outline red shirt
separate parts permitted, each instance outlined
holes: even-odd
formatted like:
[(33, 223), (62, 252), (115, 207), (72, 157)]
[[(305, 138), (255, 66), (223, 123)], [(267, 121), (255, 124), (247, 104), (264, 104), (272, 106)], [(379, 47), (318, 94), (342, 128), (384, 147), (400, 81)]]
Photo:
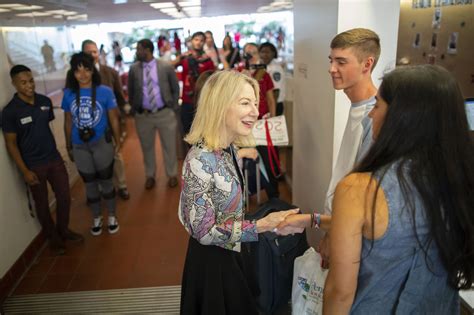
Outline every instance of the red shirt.
[[(262, 78), (258, 81), (260, 89), (259, 110), (259, 119), (261, 119), (263, 115), (264, 115), (269, 112), (269, 110), (266, 98), (266, 94), (269, 90), (273, 90), (274, 89), (274, 85), (272, 80), (270, 76), (266, 71)], [(254, 79), (257, 72), (257, 71), (253, 73)]]
[[(266, 98), (266, 94), (269, 90), (273, 90), (274, 89), (274, 85), (272, 80), (269, 74), (265, 70), (265, 74), (258, 81), (260, 89), (259, 102), (259, 117), (257, 118), (261, 119), (263, 115), (264, 115), (269, 112), (268, 104)], [(245, 69), (243, 63), (238, 66), (238, 71), (242, 71)], [(252, 75), (255, 79), (257, 73), (262, 70), (255, 70)]]
[[(190, 59), (186, 58), (181, 61), (181, 64), (183, 68), (182, 74), (183, 86), (182, 99), (183, 103), (193, 104), (193, 96), (195, 84), (196, 79), (193, 79), (190, 74), (189, 64), (188, 63)], [(210, 70), (214, 70), (216, 69), (212, 60), (209, 59), (205, 61), (198, 63), (198, 73), (200, 74), (205, 71)], [(209, 57), (204, 57), (207, 58)]]

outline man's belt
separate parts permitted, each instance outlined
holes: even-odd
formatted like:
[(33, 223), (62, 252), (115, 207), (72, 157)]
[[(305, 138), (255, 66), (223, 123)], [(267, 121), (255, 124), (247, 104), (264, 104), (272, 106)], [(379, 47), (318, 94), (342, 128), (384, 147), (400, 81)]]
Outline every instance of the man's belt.
[(143, 113), (148, 114), (153, 114), (158, 112), (166, 108), (166, 106), (164, 106), (160, 108), (155, 108), (151, 110), (142, 108), (139, 110), (136, 111), (141, 114)]

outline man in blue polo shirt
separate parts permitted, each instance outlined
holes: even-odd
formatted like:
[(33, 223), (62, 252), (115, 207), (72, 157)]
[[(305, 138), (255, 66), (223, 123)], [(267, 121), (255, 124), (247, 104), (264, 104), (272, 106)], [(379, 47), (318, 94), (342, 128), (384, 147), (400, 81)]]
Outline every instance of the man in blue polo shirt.
[[(48, 97), (35, 93), (35, 83), (30, 69), (23, 65), (15, 65), (9, 73), (17, 93), (3, 110), (2, 123), (7, 150), (21, 172), (31, 191), (36, 207), (36, 212), (40, 223), (46, 236), (49, 240), (51, 249), (60, 256), (65, 253), (64, 240), (76, 241), (83, 241), (83, 236), (68, 229), (71, 197), (70, 196), (68, 175), (62, 159), (57, 149), (55, 141), (49, 125), (50, 121), (54, 119), (54, 115), (51, 101)], [(56, 212), (57, 217), (56, 226), (52, 219), (49, 208), (47, 182), (49, 182), (55, 194), (57, 207)]]

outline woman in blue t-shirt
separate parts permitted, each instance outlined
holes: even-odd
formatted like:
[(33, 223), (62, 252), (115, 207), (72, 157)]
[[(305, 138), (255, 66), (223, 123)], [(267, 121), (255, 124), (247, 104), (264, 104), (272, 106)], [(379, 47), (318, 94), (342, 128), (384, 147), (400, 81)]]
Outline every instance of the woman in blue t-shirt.
[[(86, 186), (87, 201), (92, 210), (94, 218), (91, 233), (96, 236), (101, 234), (103, 222), (101, 212), (101, 194), (106, 202), (108, 210), (108, 231), (112, 234), (117, 232), (119, 227), (115, 211), (115, 192), (112, 180), (114, 156), (120, 149), (118, 111), (114, 94), (110, 88), (100, 84), (100, 75), (94, 64), (93, 58), (89, 55), (81, 52), (73, 55), (70, 64), (72, 69), (68, 72), (66, 86), (62, 102), (62, 107), (65, 112), (65, 139), (70, 159), (75, 162), (78, 170)], [(110, 125), (116, 144), (114, 148), (109, 128)], [(101, 187), (99, 191), (99, 183)]]

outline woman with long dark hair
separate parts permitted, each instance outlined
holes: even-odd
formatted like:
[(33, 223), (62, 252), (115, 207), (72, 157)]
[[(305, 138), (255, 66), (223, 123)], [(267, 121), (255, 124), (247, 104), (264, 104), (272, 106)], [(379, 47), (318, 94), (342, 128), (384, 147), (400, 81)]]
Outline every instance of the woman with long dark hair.
[[(457, 82), (448, 71), (438, 66), (423, 65), (396, 69), (385, 76), (376, 97), (377, 101), (369, 115), (372, 119), (374, 143), (369, 151), (353, 172), (338, 184), (334, 197), (331, 229), (329, 272), (324, 289), (324, 314), (447, 314), (459, 314), (459, 289), (469, 289), (473, 283), (474, 259), (474, 143), (470, 136), (463, 98)], [(309, 214), (286, 218), (292, 223), (278, 228), (281, 233), (291, 232), (291, 228), (310, 226)]]
[(234, 46), (231, 37), (227, 34), (224, 38), (223, 42), (222, 53), (225, 58), (224, 59), (226, 60), (223, 60), (225, 69), (232, 69), (241, 62), (240, 48), (237, 44), (235, 48)]
[[(100, 75), (94, 64), (93, 57), (82, 52), (73, 55), (70, 62), (71, 69), (68, 73), (66, 85), (62, 102), (62, 107), (65, 112), (65, 139), (70, 159), (75, 162), (79, 173), (84, 181), (86, 188), (87, 201), (93, 213), (93, 225), (91, 229), (92, 236), (101, 235), (103, 222), (101, 212), (101, 194), (105, 201), (108, 209), (108, 231), (112, 234), (117, 232), (119, 227), (116, 215), (115, 192), (112, 180), (114, 155), (120, 151), (120, 142), (118, 112), (115, 96), (110, 88), (101, 84)], [(109, 126), (112, 130), (116, 145), (114, 151)], [(101, 187), (99, 191), (99, 183)]]
[(339, 183), (335, 195), (331, 227), (330, 252), (330, 268), (324, 293), (324, 310), (330, 313), (350, 312), (354, 314), (382, 313), (419, 314), (459, 314), (459, 302), (458, 289), (469, 289), (473, 283), (474, 259), (474, 143), (470, 137), (462, 94), (454, 77), (446, 70), (438, 66), (425, 65), (397, 69), (385, 76), (377, 96), (377, 102), (370, 115), (373, 121), (374, 144), (354, 172)]

